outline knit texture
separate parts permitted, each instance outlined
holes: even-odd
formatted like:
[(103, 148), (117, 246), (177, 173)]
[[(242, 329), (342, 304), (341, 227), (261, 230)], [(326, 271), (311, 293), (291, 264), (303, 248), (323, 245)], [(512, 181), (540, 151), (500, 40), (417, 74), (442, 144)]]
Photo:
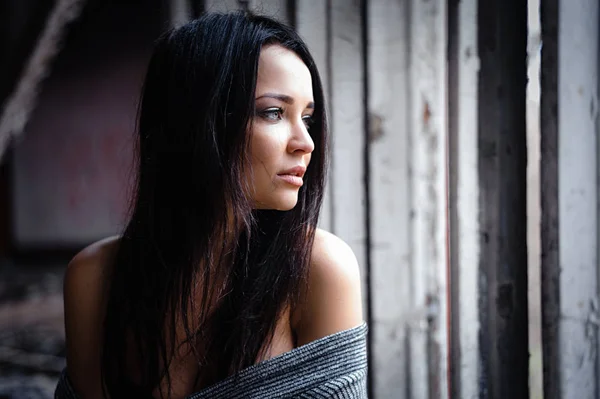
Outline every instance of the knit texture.
[[(296, 398), (315, 399), (367, 399), (367, 360), (366, 341), (368, 326), (364, 323), (357, 327), (327, 336), (245, 369), (239, 373), (199, 392), (190, 395), (187, 399), (203, 399), (207, 398), (218, 399)], [(79, 399), (70, 384), (66, 369), (62, 373), (55, 392), (55, 399)]]

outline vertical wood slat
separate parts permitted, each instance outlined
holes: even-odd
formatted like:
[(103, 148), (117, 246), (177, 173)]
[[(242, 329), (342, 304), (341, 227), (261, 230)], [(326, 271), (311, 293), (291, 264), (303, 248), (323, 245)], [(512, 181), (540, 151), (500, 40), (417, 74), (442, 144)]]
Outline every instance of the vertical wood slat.
[(598, 127), (599, 20), (599, 6), (597, 0), (559, 1), (558, 50), (559, 54), (558, 77), (558, 206), (560, 285), (560, 324), (559, 339), (562, 391), (563, 397), (597, 398), (599, 394), (596, 370), (598, 359), (598, 324), (600, 320), (598, 278), (598, 149), (597, 145)]
[(479, 211), (478, 152), (478, 95), (477, 91), (479, 66), (477, 39), (477, 0), (451, 1), (452, 5), (449, 30), (452, 34), (449, 38), (449, 116), (450, 120), (449, 137), (451, 142), (449, 147), (450, 191), (450, 218), (451, 232), (450, 243), (452, 250), (452, 275), (451, 279), (452, 297), (452, 321), (451, 368), (452, 372), (451, 397), (470, 399), (479, 398), (478, 364), (479, 360), (479, 346), (478, 333), (480, 328), (477, 297), (478, 293), (479, 263), (480, 250), (479, 245)]
[(332, 211), (332, 231), (350, 245), (356, 256), (361, 270), (364, 314), (368, 319), (367, 283), (366, 228), (365, 195), (365, 165), (364, 158), (365, 144), (364, 123), (363, 56), (361, 22), (361, 2), (357, 0), (331, 0), (330, 21), (331, 42), (330, 55), (332, 75), (330, 81), (332, 142), (331, 191), (333, 204)]
[(479, 294), (481, 391), (483, 397), (496, 398), (501, 397), (528, 398), (528, 340), (526, 182), (527, 153), (526, 142), (526, 83), (527, 3), (519, 0), (478, 1), (478, 52), (481, 63), (478, 86), (478, 176), (480, 192), (480, 225)]
[(413, 398), (447, 398), (447, 355), (446, 296), (447, 280), (446, 217), (447, 198), (446, 189), (446, 150), (447, 146), (446, 97), (446, 48), (447, 44), (446, 11), (446, 0), (411, 0), (410, 5), (410, 70), (409, 105), (412, 221), (411, 219), (412, 250), (411, 305), (420, 315), (410, 326), (410, 374), (412, 383), (411, 394)]
[(597, 398), (600, 394), (598, 370), (600, 310), (598, 301), (600, 278), (598, 264), (598, 162), (598, 84), (599, 58), (600, 46), (598, 38), (600, 12), (597, 0), (543, 0), (541, 11), (542, 32), (541, 119), (542, 283), (542, 327), (544, 375), (544, 395), (549, 398)]
[(410, 377), (408, 367), (409, 362), (406, 344), (406, 322), (411, 317), (410, 278), (410, 210), (411, 206), (409, 177), (408, 102), (408, 3), (385, 0), (373, 0), (368, 2), (368, 54), (368, 92), (370, 171), (369, 185), (371, 236), (371, 286), (376, 288), (372, 295), (371, 336), (373, 350), (371, 368), (374, 398), (410, 399)]
[[(327, 1), (321, 0), (304, 0), (296, 2), (296, 8), (295, 12), (296, 18), (295, 22), (297, 31), (306, 43), (317, 65), (325, 93), (327, 112), (328, 117), (331, 119), (331, 112), (329, 92), (330, 79), (329, 50), (329, 41), (327, 23), (328, 25), (328, 18)], [(326, 187), (319, 227), (327, 231), (332, 231), (332, 223), (331, 180), (330, 177)]]
[(540, 23), (540, 0), (528, 0), (528, 33), (527, 56), (527, 74), (528, 78), (526, 95), (527, 145), (527, 221), (528, 285), (529, 353), (529, 385), (530, 399), (543, 399), (543, 379), (541, 327), (541, 239), (540, 218), (541, 214), (540, 199), (541, 188), (540, 183), (540, 61), (541, 38)]

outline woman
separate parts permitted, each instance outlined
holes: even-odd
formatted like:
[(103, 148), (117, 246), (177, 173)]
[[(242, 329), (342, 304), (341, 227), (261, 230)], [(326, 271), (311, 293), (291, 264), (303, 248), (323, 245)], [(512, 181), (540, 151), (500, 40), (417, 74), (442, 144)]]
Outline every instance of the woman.
[(304, 43), (293, 30), (271, 19), (246, 12), (207, 15), (161, 37), (157, 43), (147, 71), (138, 114), (138, 173), (131, 217), (122, 235), (92, 244), (73, 258), (66, 271), (64, 287), (67, 364), (57, 388), (57, 397), (81, 398), (120, 397), (176, 398), (227, 397), (365, 397), (366, 359), (358, 264), (350, 248), (338, 238), (316, 228), (324, 189), (327, 147), (327, 128), (323, 92), (316, 66)]

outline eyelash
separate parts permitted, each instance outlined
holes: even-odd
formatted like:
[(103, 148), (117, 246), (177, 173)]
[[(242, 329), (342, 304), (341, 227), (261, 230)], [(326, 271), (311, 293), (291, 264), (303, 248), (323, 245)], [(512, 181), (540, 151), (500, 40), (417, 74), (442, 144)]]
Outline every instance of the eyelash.
[[(268, 120), (274, 121), (275, 120), (280, 120), (282, 115), (284, 111), (282, 108), (269, 108), (269, 109), (262, 111), (261, 114), (262, 117)], [(275, 118), (270, 117), (270, 115), (275, 115), (273, 114), (277, 114), (277, 117)]]
[[(259, 114), (265, 119), (271, 121), (281, 120), (283, 112), (286, 111), (282, 108), (270, 108), (263, 111)], [(310, 128), (314, 122), (314, 121), (311, 115), (305, 115), (302, 119), (307, 129), (311, 129)], [(276, 117), (272, 118), (273, 115), (276, 115)]]

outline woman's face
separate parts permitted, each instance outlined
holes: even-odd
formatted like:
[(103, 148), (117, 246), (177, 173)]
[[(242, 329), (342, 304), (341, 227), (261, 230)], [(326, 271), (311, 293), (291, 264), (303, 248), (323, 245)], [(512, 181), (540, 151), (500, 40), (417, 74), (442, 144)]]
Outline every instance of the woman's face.
[(311, 74), (302, 60), (293, 52), (279, 45), (269, 45), (262, 48), (259, 60), (255, 100), (256, 113), (251, 124), (251, 153), (253, 200), (256, 209), (290, 210), (296, 205), (299, 190), (303, 183), (303, 175), (310, 161), (314, 143), (308, 131), (314, 109)]

